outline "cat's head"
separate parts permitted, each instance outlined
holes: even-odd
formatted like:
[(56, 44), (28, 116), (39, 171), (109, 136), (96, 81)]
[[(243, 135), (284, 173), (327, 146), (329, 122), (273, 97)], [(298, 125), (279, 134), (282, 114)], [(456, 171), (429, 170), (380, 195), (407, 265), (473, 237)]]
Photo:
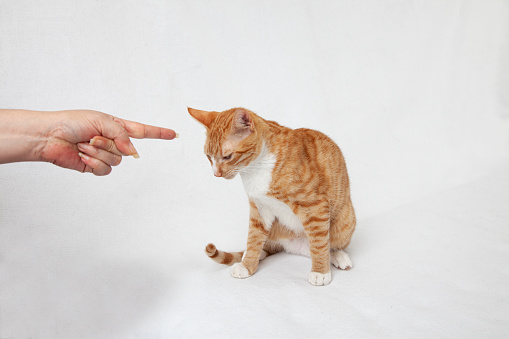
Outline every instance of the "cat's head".
[(248, 110), (241, 108), (236, 108), (221, 112), (209, 111), (204, 111), (188, 108), (189, 114), (205, 126), (207, 130), (204, 150), (205, 154), (210, 162), (215, 176), (227, 179), (231, 179), (257, 157), (260, 151), (259, 135), (255, 127), (254, 119), (256, 115)]

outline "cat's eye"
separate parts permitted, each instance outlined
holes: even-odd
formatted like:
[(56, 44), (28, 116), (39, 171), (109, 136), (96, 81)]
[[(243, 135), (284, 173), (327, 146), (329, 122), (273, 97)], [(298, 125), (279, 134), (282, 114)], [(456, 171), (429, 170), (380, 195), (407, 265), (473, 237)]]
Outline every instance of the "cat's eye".
[(223, 157), (223, 160), (230, 160), (231, 159), (233, 154), (229, 154), (228, 156)]

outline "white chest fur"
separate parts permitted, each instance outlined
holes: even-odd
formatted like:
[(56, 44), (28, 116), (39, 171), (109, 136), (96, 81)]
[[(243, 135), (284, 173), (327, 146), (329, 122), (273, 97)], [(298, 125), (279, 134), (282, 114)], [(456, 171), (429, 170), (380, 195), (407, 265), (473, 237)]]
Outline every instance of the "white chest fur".
[(267, 196), (272, 178), (272, 174), (276, 161), (275, 155), (271, 154), (265, 146), (259, 156), (248, 166), (240, 172), (245, 189), (248, 196), (256, 205), (261, 216), (265, 224), (266, 229), (270, 229), (276, 217), (280, 223), (289, 229), (300, 234), (303, 230), (303, 226), (301, 221), (286, 204), (274, 198)]

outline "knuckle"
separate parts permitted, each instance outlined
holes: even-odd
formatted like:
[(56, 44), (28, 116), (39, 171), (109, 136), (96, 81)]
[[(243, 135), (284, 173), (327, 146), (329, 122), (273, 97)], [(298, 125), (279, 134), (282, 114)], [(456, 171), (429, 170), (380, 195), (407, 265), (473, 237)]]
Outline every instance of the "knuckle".
[(110, 139), (107, 143), (107, 149), (105, 149), (109, 152), (113, 152), (115, 149), (115, 145), (113, 141), (111, 140)]

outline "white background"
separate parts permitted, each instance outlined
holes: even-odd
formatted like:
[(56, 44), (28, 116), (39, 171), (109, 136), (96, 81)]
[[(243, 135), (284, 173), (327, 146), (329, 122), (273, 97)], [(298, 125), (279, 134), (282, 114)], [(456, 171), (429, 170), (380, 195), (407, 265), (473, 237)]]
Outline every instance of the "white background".
[[(95, 177), (40, 163), (9, 164), (0, 166), (0, 338), (134, 338), (215, 337), (422, 337), (503, 337), (509, 335), (509, 275), (506, 264), (509, 257), (509, 1), (203, 1), (0, 1), (0, 107), (45, 110), (83, 108), (103, 111), (120, 117), (175, 129), (182, 137), (173, 141), (135, 140), (141, 159), (126, 158), (108, 177)], [(209, 241), (226, 250), (243, 250), (247, 236), (248, 203), (239, 177), (232, 181), (215, 178), (203, 153), (204, 129), (187, 114), (186, 106), (207, 110), (221, 110), (242, 106), (291, 128), (306, 127), (324, 131), (340, 145), (347, 161), (359, 224), (349, 250), (355, 267), (349, 272), (334, 271), (330, 286), (316, 289), (307, 283), (310, 259), (282, 254), (267, 259), (252, 278), (240, 281), (229, 277), (229, 269), (211, 262), (202, 251)]]

